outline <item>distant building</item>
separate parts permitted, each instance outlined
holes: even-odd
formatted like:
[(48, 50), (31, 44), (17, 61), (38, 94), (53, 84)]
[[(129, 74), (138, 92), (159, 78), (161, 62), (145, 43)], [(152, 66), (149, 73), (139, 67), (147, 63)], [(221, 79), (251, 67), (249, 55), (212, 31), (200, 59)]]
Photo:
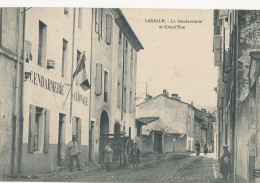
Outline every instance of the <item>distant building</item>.
[(169, 97), (167, 92), (168, 91), (164, 90), (163, 94), (157, 96), (137, 105), (137, 116), (136, 123), (138, 131), (136, 141), (142, 149), (142, 152), (179, 152), (194, 151), (195, 140), (197, 140), (202, 144), (212, 142), (207, 134), (212, 130), (211, 125), (207, 122), (209, 121), (206, 113), (201, 111), (197, 109), (192, 105), (181, 101), (179, 96), (176, 93)]

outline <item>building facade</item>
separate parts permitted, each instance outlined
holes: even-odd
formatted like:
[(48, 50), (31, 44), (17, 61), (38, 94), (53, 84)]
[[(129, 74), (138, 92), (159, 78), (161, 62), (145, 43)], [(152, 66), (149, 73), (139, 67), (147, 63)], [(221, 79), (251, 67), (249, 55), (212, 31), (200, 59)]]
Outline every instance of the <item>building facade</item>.
[(224, 145), (228, 145), (232, 155), (232, 168), (231, 177), (234, 182), (260, 182), (254, 175), (256, 169), (257, 171), (260, 165), (259, 160), (259, 123), (258, 121), (259, 117), (258, 113), (259, 103), (258, 103), (259, 55), (260, 44), (258, 40), (259, 38), (259, 11), (222, 10), (214, 10), (214, 44), (215, 64), (219, 69), (218, 94), (218, 101), (219, 143), (220, 147)]
[[(89, 76), (90, 71), (91, 37), (90, 26), (91, 28), (91, 10), (78, 8), (31, 8), (26, 11), (25, 36), (25, 71), (23, 112), (24, 116), (23, 133), (23, 140), (22, 165), (24, 174), (33, 174), (39, 172), (59, 170), (60, 167), (68, 167), (69, 160), (67, 144), (72, 139), (72, 135), (76, 135), (81, 152), (80, 161), (83, 166), (88, 160), (88, 153), (89, 109), (89, 90), (84, 91), (74, 78), (73, 74), (76, 71), (84, 53), (86, 55), (85, 64), (85, 68)], [(40, 166), (37, 162), (41, 161)]]
[(1, 8), (0, 11), (1, 26), (0, 35), (0, 105), (0, 126), (1, 124), (0, 133), (0, 180), (5, 175), (9, 175), (13, 176), (18, 174), (21, 168), (21, 141), (19, 137), (22, 132), (21, 130), (23, 121), (21, 112), (22, 108), (22, 97), (23, 75), (23, 47), (24, 43), (23, 39), (24, 35), (24, 14), (21, 13), (26, 9), (22, 8)]
[[(206, 112), (201, 111), (197, 109), (192, 105), (181, 101), (177, 94), (173, 94), (170, 98), (167, 94), (166, 90), (164, 90), (163, 94), (159, 95), (148, 100), (142, 103), (137, 105), (137, 124), (138, 126), (142, 125), (141, 128), (142, 135), (139, 135), (138, 142), (140, 146), (147, 146), (142, 151), (165, 152), (179, 152), (194, 151), (195, 141), (199, 141), (200, 144), (208, 144), (208, 146), (212, 146), (213, 141), (209, 134), (212, 130), (212, 126), (210, 123), (212, 120)], [(154, 118), (156, 120), (150, 121), (146, 121)]]
[(91, 161), (98, 162), (101, 145), (102, 136), (106, 134), (119, 134), (121, 133), (131, 138), (135, 138), (135, 104), (136, 78), (137, 52), (143, 48), (132, 29), (128, 23), (120, 9), (93, 9), (92, 23), (92, 39), (91, 72), (91, 90), (90, 113), (90, 157)]

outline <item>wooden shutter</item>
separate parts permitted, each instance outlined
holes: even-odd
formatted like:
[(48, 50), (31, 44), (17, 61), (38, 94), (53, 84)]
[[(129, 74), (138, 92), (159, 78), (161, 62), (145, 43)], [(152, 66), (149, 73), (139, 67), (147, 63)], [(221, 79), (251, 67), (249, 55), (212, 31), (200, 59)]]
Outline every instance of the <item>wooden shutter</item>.
[(101, 95), (102, 93), (102, 64), (97, 63), (96, 66), (96, 80), (95, 85), (96, 83), (95, 89), (96, 95)]
[(50, 111), (46, 109), (45, 110), (45, 122), (44, 137), (44, 150), (43, 148), (44, 153), (47, 153), (49, 148), (49, 143), (50, 127)]
[(215, 66), (220, 66), (222, 62), (222, 36), (218, 35), (214, 35), (214, 60)]
[(82, 119), (78, 118), (77, 125), (77, 142), (78, 144), (79, 152), (81, 152), (81, 120)]
[(106, 14), (106, 42), (107, 44), (111, 44), (111, 40), (112, 28), (112, 16), (110, 14)]
[(96, 7), (94, 10), (94, 14), (95, 28), (95, 32), (98, 33), (98, 26), (99, 28), (98, 21), (98, 10)]
[(29, 110), (29, 130), (28, 145), (28, 151), (29, 153), (33, 153), (34, 151), (34, 139), (35, 131), (34, 133), (35, 128), (35, 124), (36, 112), (36, 106), (32, 105), (30, 105)]
[(103, 37), (103, 16), (104, 10), (102, 7), (99, 12), (99, 34), (102, 39)]

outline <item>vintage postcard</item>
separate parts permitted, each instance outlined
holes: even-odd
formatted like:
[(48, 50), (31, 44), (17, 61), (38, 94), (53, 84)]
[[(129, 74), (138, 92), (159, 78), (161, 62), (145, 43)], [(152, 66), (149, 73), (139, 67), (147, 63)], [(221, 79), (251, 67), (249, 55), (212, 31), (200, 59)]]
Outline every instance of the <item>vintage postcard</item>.
[(260, 84), (259, 80), (260, 68), (260, 10), (214, 9), (153, 9), (60, 7), (0, 7), (0, 163), (0, 180), (6, 182), (12, 181), (53, 182), (161, 182), (187, 183), (192, 182), (206, 183), (235, 182), (255, 183), (260, 181), (260, 125), (258, 124), (260, 103)]

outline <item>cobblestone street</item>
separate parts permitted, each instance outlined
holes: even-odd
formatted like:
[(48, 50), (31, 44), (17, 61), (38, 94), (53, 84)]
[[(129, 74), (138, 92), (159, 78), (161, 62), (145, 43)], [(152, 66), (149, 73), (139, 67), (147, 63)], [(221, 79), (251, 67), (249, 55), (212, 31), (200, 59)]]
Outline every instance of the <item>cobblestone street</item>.
[(54, 182), (58, 181), (59, 182), (102, 182), (159, 182), (163, 183), (167, 182), (182, 183), (196, 182), (205, 183), (216, 183), (221, 182), (221, 176), (218, 172), (218, 165), (217, 160), (212, 158), (200, 156), (201, 157), (196, 157), (192, 155), (177, 154), (173, 154), (159, 155), (152, 154), (141, 158), (141, 164), (138, 172), (132, 168), (119, 168), (117, 164), (114, 165), (113, 172), (104, 172), (106, 171), (101, 169), (95, 168), (91, 168), (87, 171), (57, 174), (52, 176), (48, 176), (32, 180), (35, 181)]

